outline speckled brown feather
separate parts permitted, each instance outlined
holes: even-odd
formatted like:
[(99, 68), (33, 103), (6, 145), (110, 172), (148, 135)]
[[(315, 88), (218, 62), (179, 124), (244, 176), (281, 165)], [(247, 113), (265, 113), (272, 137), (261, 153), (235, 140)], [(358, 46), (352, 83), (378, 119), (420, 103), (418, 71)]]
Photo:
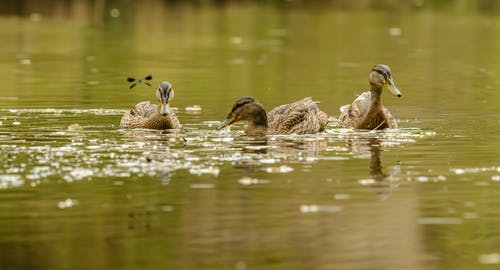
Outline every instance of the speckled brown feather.
[(139, 103), (130, 110), (125, 113), (121, 120), (120, 124), (120, 128), (127, 128), (131, 129), (135, 128), (156, 129), (177, 129), (181, 127), (179, 120), (170, 108), (168, 116), (162, 116), (159, 112), (158, 105), (152, 104), (148, 101), (144, 101)]
[(313, 102), (309, 96), (296, 102), (279, 106), (270, 111), (267, 115), (268, 119), (268, 134), (310, 134), (323, 131), (328, 122), (328, 115), (319, 109), (316, 102)]
[(371, 92), (368, 91), (361, 94), (354, 100), (352, 104), (343, 106), (340, 108), (341, 112), (338, 119), (339, 126), (345, 128), (372, 129), (394, 128), (398, 127), (397, 121), (387, 108), (380, 104), (379, 105), (381, 106), (372, 108), (371, 99)]

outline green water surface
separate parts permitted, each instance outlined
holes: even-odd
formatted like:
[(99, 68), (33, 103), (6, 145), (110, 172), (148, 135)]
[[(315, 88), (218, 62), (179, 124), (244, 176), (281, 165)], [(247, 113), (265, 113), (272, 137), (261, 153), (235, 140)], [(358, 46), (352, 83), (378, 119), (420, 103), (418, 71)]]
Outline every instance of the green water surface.
[[(297, 6), (236, 3), (211, 6), (154, 1), (106, 1), (102, 7), (87, 1), (56, 1), (49, 11), (28, 3), (21, 14), (0, 16), (0, 68), (1, 74), (0, 107), (0, 269), (429, 269), (498, 269), (500, 260), (500, 17), (496, 13), (439, 9), (343, 9), (336, 6)], [(222, 132), (215, 129), (236, 99), (248, 95), (258, 98), (267, 109), (311, 95), (332, 118), (338, 115), (339, 109), (368, 88), (368, 72), (377, 62), (389, 65), (403, 98), (395, 98), (384, 92), (383, 102), (399, 119), (400, 129), (378, 132), (339, 130), (334, 121), (319, 135), (255, 138), (244, 136), (242, 123)], [(172, 105), (184, 127), (177, 133), (144, 130), (126, 131), (118, 128), (121, 115), (141, 100), (154, 100), (155, 87), (161, 80), (171, 81), (176, 92)], [(153, 88), (141, 83), (130, 91), (126, 77), (141, 77), (151, 74)], [(71, 124), (81, 125), (82, 130), (67, 130)], [(201, 110), (190, 110), (196, 104)]]

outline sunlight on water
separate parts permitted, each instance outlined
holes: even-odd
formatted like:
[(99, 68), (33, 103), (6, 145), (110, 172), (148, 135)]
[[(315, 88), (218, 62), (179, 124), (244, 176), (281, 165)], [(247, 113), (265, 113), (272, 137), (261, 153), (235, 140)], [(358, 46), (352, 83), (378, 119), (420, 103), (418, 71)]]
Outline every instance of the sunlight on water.
[(21, 176), (20, 175), (12, 174), (6, 174), (4, 175), (0, 175), (0, 188), (3, 189), (13, 187), (17, 187), (23, 185), (24, 183)]
[(480, 263), (485, 264), (500, 264), (500, 254), (498, 253), (493, 253), (489, 254), (481, 254), (478, 259)]
[(437, 217), (423, 217), (418, 219), (418, 223), (421, 224), (429, 225), (430, 224), (438, 225), (443, 224), (455, 224), (455, 225), (464, 223), (463, 222), (463, 220), (459, 218), (438, 217)]
[[(2, 176), (2, 188), (8, 188), (27, 184), (35, 186), (51, 178), (60, 179), (68, 183), (84, 180), (109, 177), (119, 177), (124, 178), (160, 175), (178, 170), (186, 170), (194, 176), (211, 175), (217, 177), (221, 172), (219, 166), (228, 163), (249, 166), (262, 166), (262, 170), (268, 173), (289, 173), (295, 170), (293, 163), (306, 164), (315, 163), (323, 160), (370, 159), (370, 146), (367, 140), (375, 139), (377, 144), (386, 147), (400, 147), (417, 141), (427, 136), (435, 136), (434, 132), (417, 129), (398, 129), (385, 132), (359, 132), (346, 129), (338, 129), (332, 126), (323, 133), (315, 135), (277, 135), (257, 140), (238, 131), (203, 129), (196, 125), (185, 125), (186, 133), (170, 134), (149, 130), (132, 130), (128, 131), (108, 129), (104, 127), (91, 128), (77, 123), (49, 128), (42, 126), (28, 126), (21, 130), (3, 130), (0, 140), (4, 142), (0, 147), (7, 162), (4, 166), (6, 174)], [(79, 115), (121, 115), (123, 110), (97, 109), (50, 109), (10, 109), (2, 111), (4, 120), (15, 118), (22, 122), (36, 114), (37, 118), (51, 121), (78, 122)], [(414, 175), (407, 179), (420, 182), (439, 181), (445, 180), (445, 176), (430, 176)], [(390, 166), (388, 177), (396, 178), (400, 170), (398, 166)], [(359, 185), (373, 185), (377, 181), (373, 179), (360, 179)], [(244, 185), (262, 183), (255, 180), (242, 180)], [(469, 172), (471, 169), (454, 169), (458, 175), (462, 170)], [(220, 122), (204, 122), (210, 127)], [(30, 137), (37, 138), (38, 142), (31, 142)], [(496, 170), (496, 168), (484, 168), (483, 170)], [(29, 136), (24, 132), (31, 129)], [(291, 162), (288, 166), (282, 162)]]
[(324, 212), (335, 213), (343, 211), (344, 208), (342, 206), (332, 205), (301, 205), (300, 208), (300, 212), (305, 214), (310, 213)]
[(247, 177), (244, 177), (240, 179), (239, 178), (238, 183), (239, 183), (246, 186), (249, 185), (266, 184), (270, 182), (269, 180), (259, 179)]
[(57, 208), (63, 209), (72, 207), (78, 204), (78, 201), (69, 198), (63, 201), (58, 202), (57, 206), (59, 207)]

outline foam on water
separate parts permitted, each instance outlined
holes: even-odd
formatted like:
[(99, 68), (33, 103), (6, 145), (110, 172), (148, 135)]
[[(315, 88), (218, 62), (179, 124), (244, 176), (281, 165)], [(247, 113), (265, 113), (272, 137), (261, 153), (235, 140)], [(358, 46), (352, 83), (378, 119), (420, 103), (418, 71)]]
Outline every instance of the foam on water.
[[(385, 148), (398, 147), (435, 134), (417, 129), (399, 129), (384, 131), (355, 131), (347, 129), (339, 129), (331, 124), (324, 133), (309, 135), (277, 135), (260, 138), (245, 136), (243, 132), (229, 129), (217, 131), (213, 128), (221, 122), (217, 121), (206, 121), (199, 124), (185, 124), (178, 134), (152, 130), (120, 130), (115, 127), (87, 124), (80, 115), (110, 116), (123, 114), (124, 110), (106, 109), (75, 109), (37, 108), (35, 109), (0, 109), (0, 114), (11, 123), (20, 122), (18, 126), (8, 126), (4, 125), (0, 127), (1, 154), (9, 162), (0, 167), (2, 175), (2, 188), (16, 187), (24, 184), (37, 185), (46, 181), (61, 179), (68, 183), (109, 177), (128, 178), (141, 177), (145, 175), (158, 176), (177, 170), (184, 170), (195, 176), (211, 175), (217, 177), (221, 173), (223, 164), (260, 167), (264, 172), (285, 174), (297, 170), (299, 166), (325, 161), (333, 162), (354, 158), (369, 159), (370, 155), (369, 141), (375, 139)], [(416, 175), (413, 180), (423, 182), (444, 180), (436, 176)], [(33, 114), (37, 116), (39, 124), (29, 124)], [(60, 124), (49, 126), (43, 124), (44, 119)], [(243, 179), (241, 185), (258, 183)], [(360, 180), (360, 185), (370, 185), (370, 183)], [(390, 177), (397, 174), (390, 171)], [(306, 166), (299, 170), (309, 170)]]

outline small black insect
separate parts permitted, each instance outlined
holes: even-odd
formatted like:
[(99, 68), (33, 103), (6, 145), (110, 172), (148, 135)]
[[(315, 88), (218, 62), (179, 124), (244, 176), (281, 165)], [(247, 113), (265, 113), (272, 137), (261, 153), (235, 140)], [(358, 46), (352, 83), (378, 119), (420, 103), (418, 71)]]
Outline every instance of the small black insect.
[(128, 88), (130, 89), (134, 88), (138, 83), (143, 83), (143, 82), (147, 85), (151, 87), (151, 84), (146, 81), (148, 81), (153, 79), (154, 78), (150, 75), (146, 76), (147, 77), (137, 79), (130, 77), (127, 78), (127, 82), (133, 82), (133, 84)]

